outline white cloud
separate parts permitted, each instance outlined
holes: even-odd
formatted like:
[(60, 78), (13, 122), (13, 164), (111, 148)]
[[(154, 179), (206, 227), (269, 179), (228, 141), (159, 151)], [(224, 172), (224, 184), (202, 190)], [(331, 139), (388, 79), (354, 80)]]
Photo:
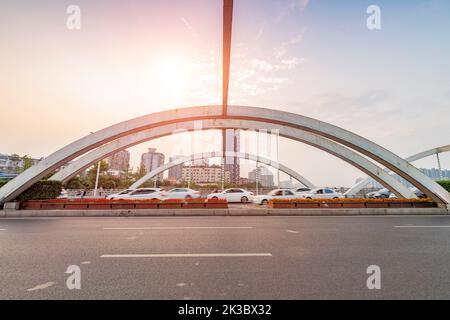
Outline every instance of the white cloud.
[(257, 80), (260, 82), (270, 84), (281, 84), (287, 81), (289, 79), (285, 78), (267, 77), (261, 77)]
[(298, 10), (301, 12), (302, 12), (306, 9), (309, 4), (309, 0), (289, 0), (289, 8), (296, 11)]
[(258, 69), (264, 71), (271, 71), (276, 68), (275, 67), (275, 66), (268, 62), (264, 60), (258, 59), (252, 59), (250, 62), (250, 64), (253, 68)]

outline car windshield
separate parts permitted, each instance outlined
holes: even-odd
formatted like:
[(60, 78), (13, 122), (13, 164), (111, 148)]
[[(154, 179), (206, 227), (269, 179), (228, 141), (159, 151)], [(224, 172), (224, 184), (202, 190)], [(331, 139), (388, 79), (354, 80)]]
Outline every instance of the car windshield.
[(125, 190), (119, 193), (119, 195), (123, 195), (128, 194), (134, 190), (129, 189), (131, 190)]

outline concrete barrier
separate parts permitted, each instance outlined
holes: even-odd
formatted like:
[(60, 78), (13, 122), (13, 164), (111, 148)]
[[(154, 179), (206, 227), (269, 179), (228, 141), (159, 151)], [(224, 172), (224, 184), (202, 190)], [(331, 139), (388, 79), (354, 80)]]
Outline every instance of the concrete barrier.
[(174, 216), (374, 216), (397, 215), (448, 215), (450, 212), (445, 208), (375, 208), (371, 209), (367, 208), (363, 209), (329, 209), (325, 208), (313, 209), (278, 209), (262, 208), (258, 209), (252, 208), (234, 208), (230, 209), (172, 209), (110, 210), (12, 210), (6, 210), (0, 211), (0, 218), (19, 217), (119, 217)]

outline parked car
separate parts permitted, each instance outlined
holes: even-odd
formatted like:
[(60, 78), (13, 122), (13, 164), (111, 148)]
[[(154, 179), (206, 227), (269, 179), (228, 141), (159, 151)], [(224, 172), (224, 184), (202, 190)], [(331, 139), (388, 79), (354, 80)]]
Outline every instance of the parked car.
[[(426, 195), (418, 189), (415, 187), (410, 187), (412, 188), (408, 188), (419, 198), (426, 198)], [(393, 193), (391, 193), (389, 197), (390, 198), (397, 198), (397, 196)]]
[(62, 188), (60, 195), (56, 198), (61, 199), (66, 199), (68, 198), (68, 194), (67, 190), (63, 189)]
[(188, 188), (175, 188), (168, 191), (164, 191), (160, 193), (163, 198), (170, 199), (191, 199), (200, 198), (201, 194), (200, 191), (198, 191)]
[(276, 199), (293, 199), (298, 198), (298, 195), (293, 191), (295, 190), (281, 189), (277, 189), (269, 192), (268, 194), (255, 196), (253, 202), (256, 204), (263, 205), (268, 204), (269, 200)]
[(316, 188), (307, 193), (302, 194), (298, 195), (302, 198), (309, 199), (333, 199), (344, 198), (343, 194), (335, 191), (335, 190), (328, 188)]
[(106, 197), (106, 199), (107, 199), (111, 200), (121, 196), (124, 195), (128, 194), (135, 190), (136, 189), (127, 189), (125, 190), (124, 190), (118, 193), (112, 194)]
[(225, 199), (229, 202), (238, 202), (245, 203), (252, 202), (253, 200), (254, 194), (244, 189), (238, 188), (231, 188), (225, 190), (221, 192), (212, 193), (207, 196), (208, 199)]
[(306, 187), (298, 187), (300, 188), (295, 188), (290, 190), (292, 191), (298, 195), (307, 193), (311, 191), (311, 189)]
[(366, 195), (367, 198), (389, 198), (392, 193), (388, 189), (384, 188), (374, 192), (371, 192), (367, 194)]
[(149, 199), (160, 200), (164, 198), (161, 194), (162, 189), (160, 188), (138, 188), (140, 189), (133, 190), (130, 192), (115, 196), (108, 199), (125, 199), (129, 200), (138, 199)]

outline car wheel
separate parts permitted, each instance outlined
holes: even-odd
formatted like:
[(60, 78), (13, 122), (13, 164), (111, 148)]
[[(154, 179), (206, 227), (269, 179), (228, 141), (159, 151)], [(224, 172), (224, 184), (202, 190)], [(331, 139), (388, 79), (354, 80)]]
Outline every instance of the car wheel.
[(244, 196), (241, 198), (241, 203), (248, 203), (248, 198)]
[(218, 197), (212, 197), (212, 200), (218, 200)]
[(310, 197), (306, 197), (306, 199), (312, 200), (312, 198)]
[(338, 197), (334, 197), (333, 199), (340, 199)]
[(153, 198), (150, 200), (160, 200), (157, 198)]
[(265, 199), (261, 201), (261, 205), (265, 205), (264, 206), (268, 204), (268, 200), (266, 199)]
[(187, 200), (189, 200), (193, 198), (189, 195), (188, 195), (184, 198)]

